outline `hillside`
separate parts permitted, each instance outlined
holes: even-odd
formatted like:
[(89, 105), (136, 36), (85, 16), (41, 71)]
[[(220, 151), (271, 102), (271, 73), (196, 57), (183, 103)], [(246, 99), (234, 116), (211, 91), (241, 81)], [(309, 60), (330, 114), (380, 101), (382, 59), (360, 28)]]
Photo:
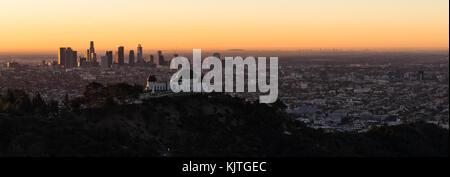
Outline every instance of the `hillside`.
[[(59, 110), (53, 105), (40, 102), (36, 96), (25, 104), (23, 100), (16, 104), (18, 96), (6, 96), (1, 99), (2, 107), (0, 115), (0, 156), (133, 156), (206, 157), (210, 156), (219, 157), (272, 157), (295, 156), (307, 157), (326, 156), (364, 157), (393, 156), (441, 156), (448, 157), (449, 149), (449, 132), (434, 125), (420, 123), (390, 127), (380, 127), (363, 134), (351, 133), (327, 133), (309, 128), (300, 123), (291, 121), (283, 111), (283, 104), (279, 102), (272, 105), (249, 103), (239, 98), (234, 98), (220, 94), (194, 95), (145, 99), (142, 104), (117, 104), (116, 96), (104, 95), (104, 102), (92, 104), (96, 106), (81, 109), (82, 105), (94, 102), (88, 97), (89, 88), (84, 98), (69, 101)], [(10, 109), (3, 109), (6, 105), (14, 105), (18, 110), (29, 109), (24, 113), (18, 113)], [(99, 91), (105, 88), (95, 87)], [(23, 108), (17, 105), (28, 105)]]

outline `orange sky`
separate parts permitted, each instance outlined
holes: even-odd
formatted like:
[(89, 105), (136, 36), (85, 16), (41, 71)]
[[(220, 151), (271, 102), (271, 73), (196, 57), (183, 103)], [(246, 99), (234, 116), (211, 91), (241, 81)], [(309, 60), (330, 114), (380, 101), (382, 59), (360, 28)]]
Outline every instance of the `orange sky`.
[(227, 49), (231, 48), (250, 49), (278, 49), (325, 48), (396, 48), (449, 49), (449, 0), (275, 0), (122, 0), (0, 0), (0, 52), (55, 52), (59, 46), (69, 46), (80, 51), (89, 47), (89, 41), (94, 39), (97, 50), (114, 49), (121, 45), (128, 49), (134, 48), (141, 42), (145, 49), (190, 49), (194, 48), (211, 49)]

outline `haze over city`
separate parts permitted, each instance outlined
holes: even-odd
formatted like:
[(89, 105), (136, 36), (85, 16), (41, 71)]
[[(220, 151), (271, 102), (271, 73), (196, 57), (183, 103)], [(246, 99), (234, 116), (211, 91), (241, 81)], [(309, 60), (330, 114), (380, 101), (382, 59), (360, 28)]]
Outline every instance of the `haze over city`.
[(189, 50), (193, 48), (200, 48), (208, 50), (244, 49), (253, 50), (291, 50), (315, 48), (362, 49), (421, 49), (430, 50), (443, 49), (448, 50), (449, 42), (449, 0), (394, 0), (346, 0), (342, 1), (326, 0), (315, 1), (293, 0), (270, 1), (266, 0), (252, 0), (242, 1), (234, 0), (222, 1), (200, 0), (191, 1), (175, 0), (156, 1), (138, 0), (81, 0), (77, 1), (57, 0), (14, 0), (16, 1), (0, 1), (0, 53), (36, 53), (55, 54), (57, 49), (62, 46), (70, 46), (76, 50), (84, 49), (88, 41), (96, 41), (99, 51), (114, 49), (120, 46), (135, 48), (140, 42), (146, 49), (179, 50)]

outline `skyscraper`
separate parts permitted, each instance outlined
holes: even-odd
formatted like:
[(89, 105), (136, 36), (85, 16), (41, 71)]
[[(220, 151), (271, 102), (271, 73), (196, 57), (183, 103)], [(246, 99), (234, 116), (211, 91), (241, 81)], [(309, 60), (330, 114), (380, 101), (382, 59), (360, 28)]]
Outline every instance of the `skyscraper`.
[(88, 48), (86, 51), (85, 57), (87, 62), (90, 62), (91, 60), (90, 54), (90, 50)]
[[(73, 51), (69, 46), (66, 50), (66, 48), (60, 48), (59, 64), (65, 68), (69, 68), (76, 67), (77, 65), (77, 51)], [(66, 51), (64, 53), (64, 58), (62, 55), (62, 51)]]
[(162, 55), (162, 51), (159, 50), (157, 53), (158, 53), (157, 56), (155, 63), (157, 66), (164, 65), (164, 56)]
[(73, 52), (71, 48), (70, 47), (66, 49), (65, 63), (64, 67), (67, 68), (71, 68), (72, 62)]
[(153, 64), (155, 63), (154, 59), (154, 55), (149, 55), (148, 58), (148, 62), (147, 60), (148, 63)]
[(78, 67), (84, 67), (86, 65), (87, 61), (86, 57), (81, 57), (79, 58)]
[(129, 64), (132, 65), (134, 64), (134, 59), (135, 57), (134, 50), (130, 50), (129, 53)]
[(63, 66), (65, 66), (65, 62), (66, 48), (62, 47), (61, 47), (58, 52), (58, 65)]
[(141, 44), (138, 44), (137, 51), (137, 63), (144, 63), (143, 52), (143, 50)]
[(113, 59), (113, 51), (106, 51), (106, 55), (107, 59), (108, 67), (111, 67)]
[(91, 53), (95, 53), (94, 42), (92, 41), (90, 41), (90, 48), (89, 49)]
[(116, 56), (115, 62), (120, 65), (123, 65), (124, 63), (124, 48), (123, 46), (119, 46), (118, 49)]
[(94, 46), (94, 42), (92, 41), (90, 41), (90, 45), (89, 52), (90, 62), (92, 62), (96, 63), (97, 61), (97, 59)]
[(78, 65), (78, 61), (77, 60), (78, 56), (77, 55), (77, 51), (72, 51), (71, 64), (71, 68), (79, 66)]

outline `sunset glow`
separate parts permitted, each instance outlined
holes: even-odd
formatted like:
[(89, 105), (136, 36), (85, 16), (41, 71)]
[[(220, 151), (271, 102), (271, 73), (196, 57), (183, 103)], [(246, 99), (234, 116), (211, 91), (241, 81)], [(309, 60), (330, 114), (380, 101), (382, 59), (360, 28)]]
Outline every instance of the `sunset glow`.
[(75, 1), (61, 0), (0, 0), (0, 52), (54, 52), (61, 46), (70, 46), (76, 49), (86, 49), (90, 41), (95, 41), (99, 50), (116, 49), (119, 45), (135, 49), (138, 43), (142, 43), (145, 49), (190, 49), (194, 48), (213, 49), (224, 49), (237, 48), (241, 49), (284, 50), (307, 48), (403, 48), (438, 49), (449, 49), (449, 0), (341, 0), (321, 0), (315, 1), (307, 0), (198, 0), (194, 1), (174, 0), (79, 0)]

